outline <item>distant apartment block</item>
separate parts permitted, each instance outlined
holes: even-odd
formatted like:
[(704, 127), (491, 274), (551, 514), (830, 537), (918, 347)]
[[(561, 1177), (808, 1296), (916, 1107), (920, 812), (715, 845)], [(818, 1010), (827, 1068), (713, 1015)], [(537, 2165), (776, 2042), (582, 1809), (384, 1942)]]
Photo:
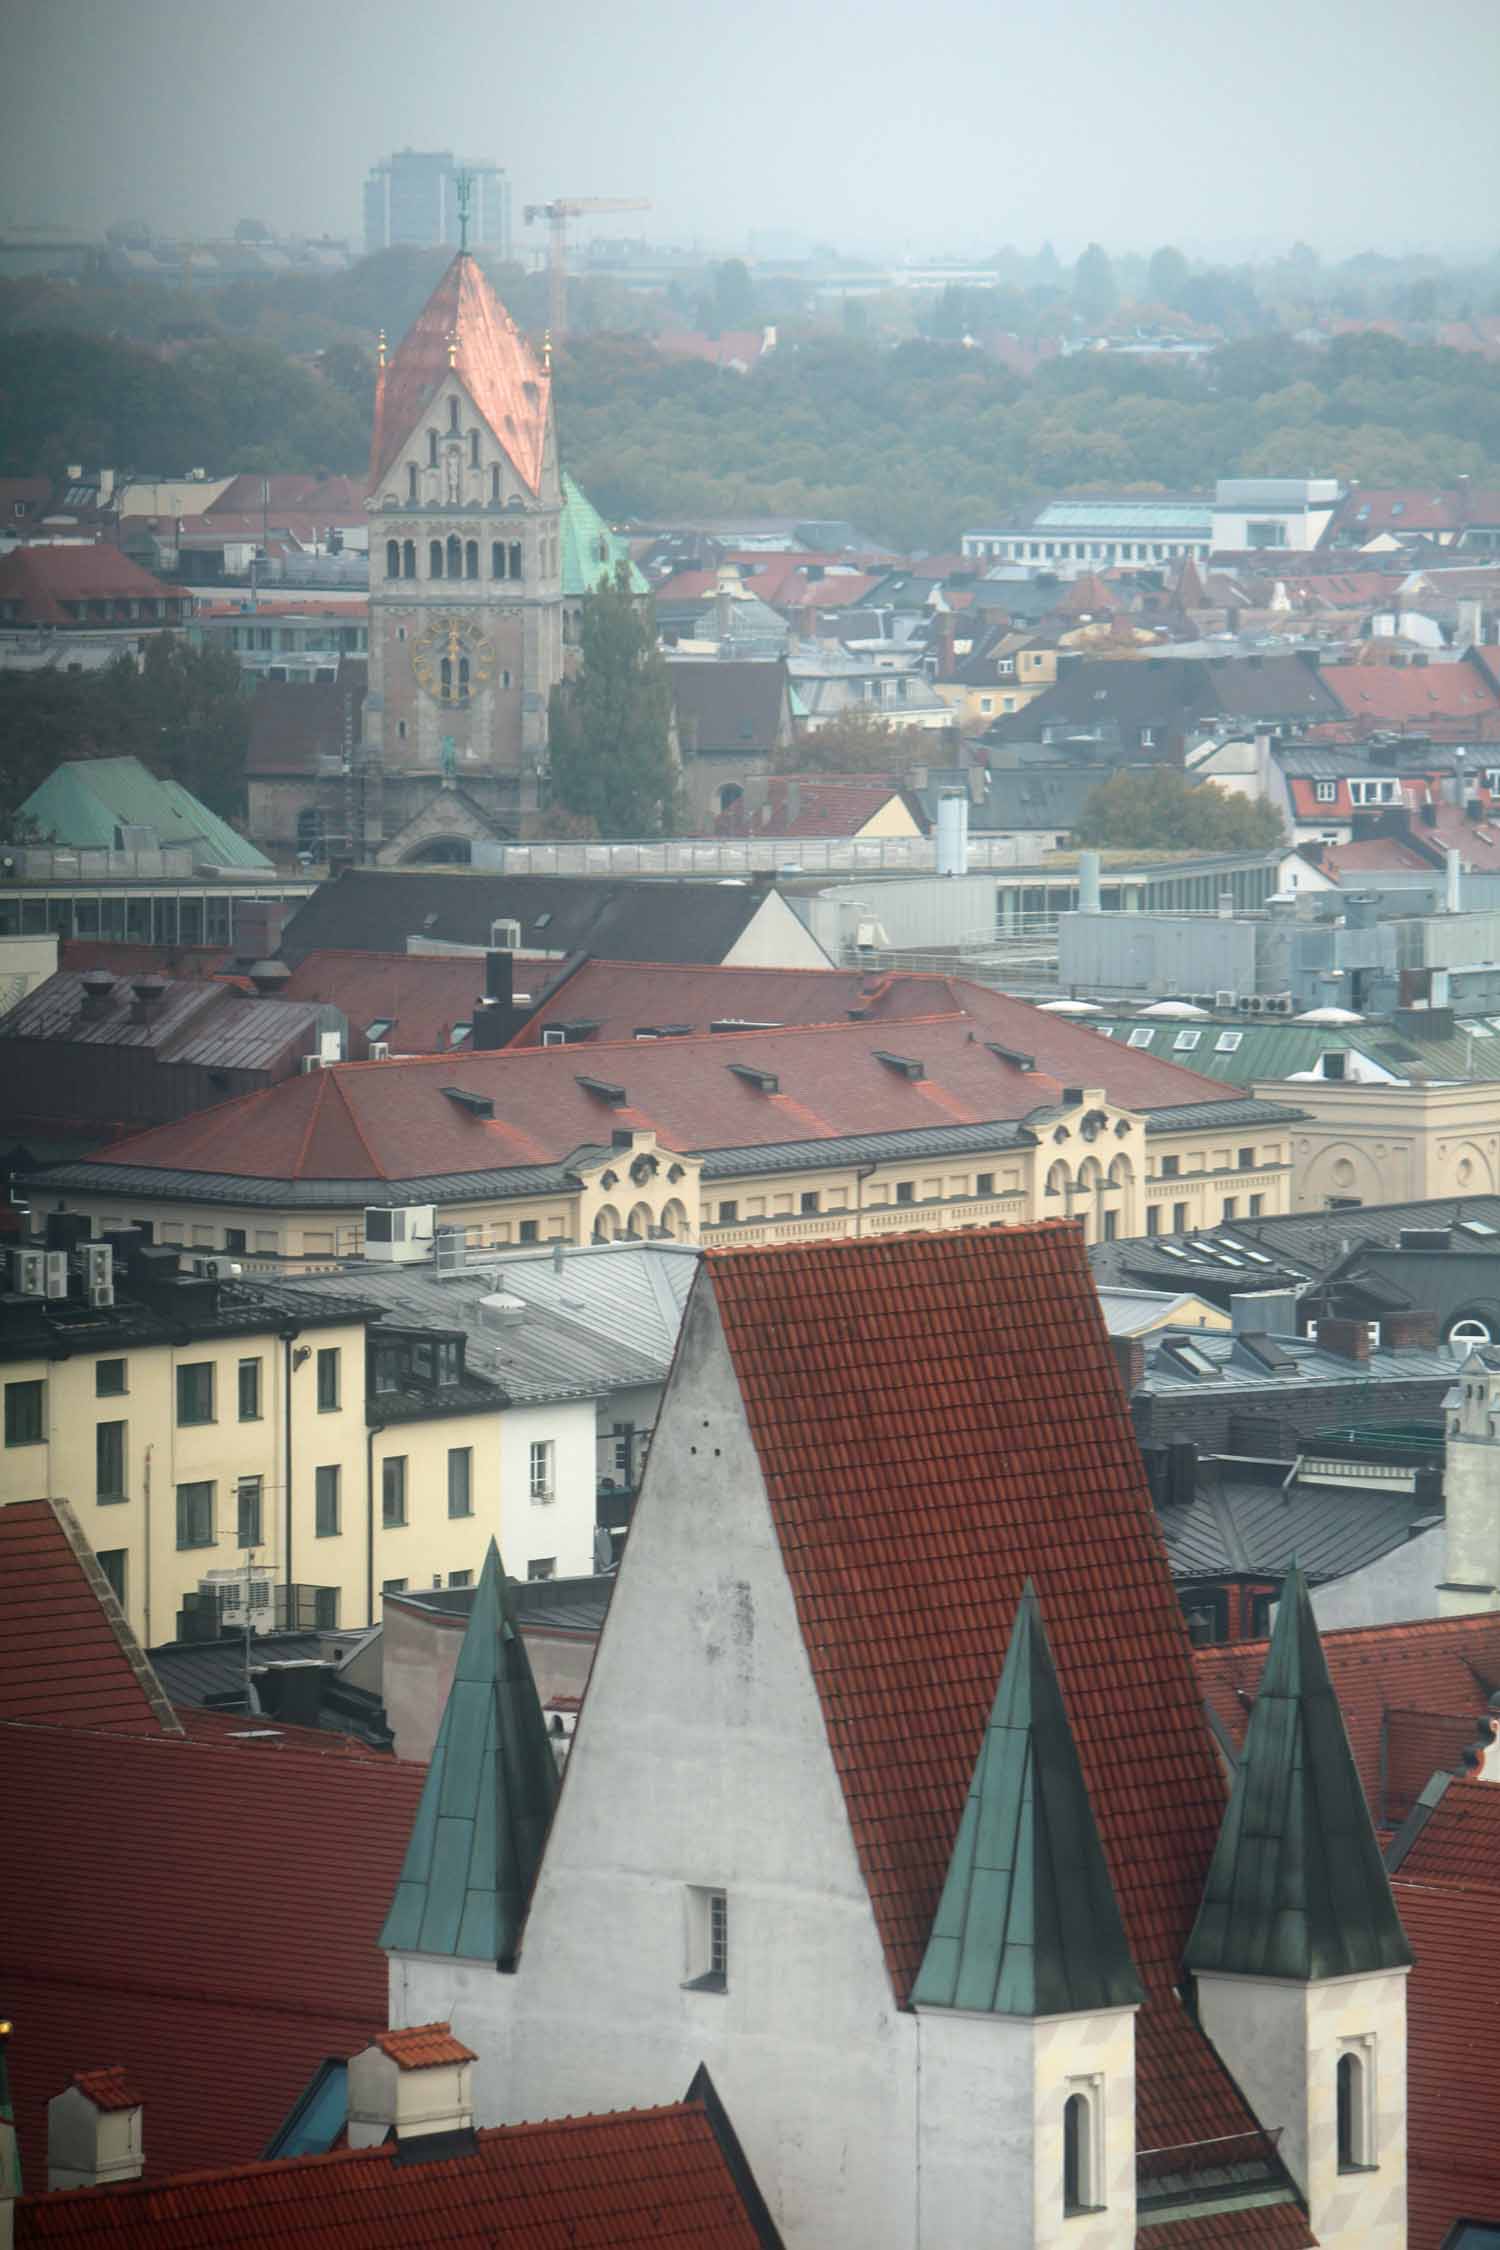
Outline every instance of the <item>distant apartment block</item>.
[(1337, 479), (1218, 479), (1213, 498), (1184, 495), (1095, 495), (1055, 500), (1035, 510), (962, 534), (962, 554), (977, 560), (1052, 570), (1067, 578), (1103, 567), (1132, 570), (1266, 551), (1309, 553), (1322, 541), (1345, 494)]
[(465, 173), (471, 182), (469, 246), (509, 258), (511, 245), (511, 192), (507, 172), (488, 161), (456, 159), (450, 151), (426, 152), (405, 149), (375, 163), (364, 187), (364, 237), (366, 253), (399, 246), (428, 247), (459, 242), (457, 179)]

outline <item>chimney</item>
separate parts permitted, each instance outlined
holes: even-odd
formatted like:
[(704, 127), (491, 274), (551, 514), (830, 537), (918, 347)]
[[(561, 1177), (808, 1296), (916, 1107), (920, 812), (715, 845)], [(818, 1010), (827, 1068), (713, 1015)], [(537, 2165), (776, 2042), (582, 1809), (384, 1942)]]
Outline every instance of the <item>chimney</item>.
[(1437, 1346), (1437, 1329), (1435, 1315), (1421, 1307), (1382, 1315), (1381, 1334), (1384, 1348), (1395, 1350), (1435, 1350)]
[(1326, 1318), (1319, 1321), (1316, 1341), (1319, 1349), (1353, 1361), (1366, 1361), (1370, 1353), (1369, 1327), (1365, 1321), (1347, 1318)]
[(516, 1024), (513, 988), (513, 956), (507, 951), (491, 950), (486, 953), (485, 990), (474, 1008), (471, 1047), (474, 1051), (492, 1051), (506, 1045)]
[(143, 977), (132, 981), (134, 1004), (131, 1012), (133, 1021), (146, 1022), (150, 1019), (159, 1005), (167, 989), (165, 980), (154, 977)]
[(129, 2086), (124, 2069), (117, 2066), (75, 2073), (68, 2088), (48, 2103), (48, 2189), (53, 2190), (122, 2184), (140, 2178), (143, 2168), (142, 2098)]
[(254, 961), (249, 971), (250, 980), (259, 996), (273, 997), (283, 992), (290, 979), (291, 971), (283, 962), (269, 958), (261, 958)]
[(372, 2044), (350, 2059), (348, 2067), (348, 2145), (358, 2149), (382, 2144), (394, 2133), (397, 2142), (429, 2142), (438, 2136), (473, 2133), (472, 2069), (474, 2053), (454, 2038), (449, 2023), (439, 2022), (380, 2033)]
[(1141, 1336), (1117, 1335), (1110, 1338), (1118, 1374), (1128, 1401), (1134, 1395), (1144, 1379), (1145, 1365), (1145, 1343)]
[(1291, 1288), (1236, 1292), (1230, 1299), (1231, 1327), (1234, 1335), (1257, 1334), (1272, 1336), (1291, 1336), (1296, 1334), (1296, 1294)]
[(79, 980), (83, 996), (83, 1012), (86, 1017), (97, 1018), (107, 1014), (116, 979), (110, 971), (101, 969), (84, 971)]
[(1100, 852), (1095, 849), (1080, 850), (1078, 861), (1078, 912), (1098, 913), (1100, 909)]

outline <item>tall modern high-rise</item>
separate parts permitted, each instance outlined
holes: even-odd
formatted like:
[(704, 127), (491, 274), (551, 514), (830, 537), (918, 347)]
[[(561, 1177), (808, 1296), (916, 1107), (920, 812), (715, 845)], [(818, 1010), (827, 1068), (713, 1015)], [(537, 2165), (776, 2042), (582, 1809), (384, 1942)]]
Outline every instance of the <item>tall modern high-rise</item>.
[(463, 172), (471, 181), (468, 244), (509, 258), (511, 243), (511, 192), (507, 172), (489, 160), (457, 160), (452, 153), (402, 150), (378, 162), (371, 170), (364, 187), (364, 236), (366, 253), (396, 246), (427, 247), (460, 243), (456, 179)]

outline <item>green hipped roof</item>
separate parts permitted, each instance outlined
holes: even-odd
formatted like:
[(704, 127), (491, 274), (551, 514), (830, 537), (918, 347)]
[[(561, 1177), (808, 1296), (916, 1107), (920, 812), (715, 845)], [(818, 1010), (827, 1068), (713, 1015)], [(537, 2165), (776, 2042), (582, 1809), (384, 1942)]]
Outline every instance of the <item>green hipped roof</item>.
[(1285, 1583), (1243, 1753), (1184, 1962), (1190, 1971), (1272, 1976), (1303, 1981), (1400, 1967), (1411, 1961), (1329, 1676), (1304, 1577), (1295, 1563)]
[(1018, 2016), (1040, 2016), (1136, 2005), (1145, 1997), (1133, 1964), (1032, 1584), (1026, 1582), (926, 1952), (911, 1995), (914, 2005)]
[(415, 1951), (513, 1965), (555, 1803), (559, 1778), (527, 1655), (512, 1614), (496, 1545), (491, 1539), (396, 1892), (379, 1941), (389, 1951)]
[[(1436, 1079), (1463, 1079), (1500, 1077), (1500, 1033), (1481, 1028), (1471, 1037), (1460, 1029), (1441, 1039), (1421, 1037), (1378, 1018), (1352, 1025), (1306, 1025), (1293, 1018), (1252, 1017), (1234, 1025), (1216, 1021), (1194, 1024), (1168, 1018), (1152, 1020), (1128, 1015), (1077, 1019), (1095, 1031), (1108, 1031), (1118, 1045), (1127, 1045), (1132, 1030), (1152, 1031), (1152, 1040), (1142, 1051), (1247, 1091), (1256, 1084), (1316, 1070), (1321, 1055), (1329, 1051), (1363, 1053), (1400, 1080), (1416, 1061)], [(1238, 1032), (1240, 1043), (1229, 1053), (1217, 1046), (1221, 1033)], [(1179, 1033), (1198, 1034), (1191, 1048), (1178, 1047)]]
[[(562, 476), (563, 503), (561, 513), (561, 575), (563, 596), (577, 598), (596, 588), (602, 576), (612, 576), (619, 559), (628, 559), (626, 543), (615, 535), (571, 476), (565, 471)], [(640, 595), (650, 591), (648, 582), (633, 561), (629, 563), (631, 590)]]
[(19, 815), (34, 820), (43, 839), (66, 848), (114, 847), (116, 827), (136, 823), (154, 829), (162, 846), (198, 845), (216, 865), (270, 871), (273, 863), (176, 781), (156, 777), (133, 755), (62, 763), (22, 804)]

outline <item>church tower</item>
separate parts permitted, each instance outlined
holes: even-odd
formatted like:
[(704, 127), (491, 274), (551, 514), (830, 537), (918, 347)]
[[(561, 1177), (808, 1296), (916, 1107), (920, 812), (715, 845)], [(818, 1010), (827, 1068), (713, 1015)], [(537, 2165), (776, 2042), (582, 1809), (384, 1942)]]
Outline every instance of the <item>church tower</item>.
[(546, 755), (548, 694), (562, 675), (561, 489), (548, 367), (537, 359), (466, 248), (460, 250), (407, 335), (378, 373), (368, 499), (370, 571), (369, 682), (365, 741), (371, 793), (365, 846), (372, 852), (415, 821), (430, 838), (443, 829), (439, 791), (457, 789), (499, 829), (514, 831), (520, 814), (534, 805)]

